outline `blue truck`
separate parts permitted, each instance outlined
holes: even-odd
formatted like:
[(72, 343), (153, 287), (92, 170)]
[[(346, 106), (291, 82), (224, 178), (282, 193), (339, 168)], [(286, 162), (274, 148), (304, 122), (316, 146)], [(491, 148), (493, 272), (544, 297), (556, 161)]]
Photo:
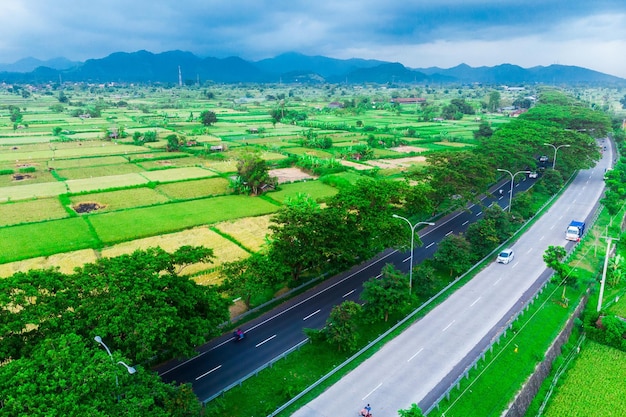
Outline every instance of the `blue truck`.
[(585, 229), (585, 222), (580, 221), (572, 220), (566, 230), (566, 234), (565, 239), (572, 241), (580, 241)]

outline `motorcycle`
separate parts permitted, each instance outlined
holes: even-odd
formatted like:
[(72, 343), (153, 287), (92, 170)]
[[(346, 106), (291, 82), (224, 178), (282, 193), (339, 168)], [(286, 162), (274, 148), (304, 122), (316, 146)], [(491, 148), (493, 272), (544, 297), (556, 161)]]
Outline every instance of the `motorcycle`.
[(245, 336), (245, 334), (242, 329), (237, 329), (237, 330), (233, 332), (233, 337), (235, 342), (243, 340)]

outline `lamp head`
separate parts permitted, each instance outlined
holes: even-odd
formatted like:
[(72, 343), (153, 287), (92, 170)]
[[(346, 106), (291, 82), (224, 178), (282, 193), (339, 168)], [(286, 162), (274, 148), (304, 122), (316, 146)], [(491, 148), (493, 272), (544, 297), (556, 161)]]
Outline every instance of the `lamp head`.
[(97, 334), (94, 338), (95, 341), (99, 343), (102, 343), (102, 338), (98, 335)]

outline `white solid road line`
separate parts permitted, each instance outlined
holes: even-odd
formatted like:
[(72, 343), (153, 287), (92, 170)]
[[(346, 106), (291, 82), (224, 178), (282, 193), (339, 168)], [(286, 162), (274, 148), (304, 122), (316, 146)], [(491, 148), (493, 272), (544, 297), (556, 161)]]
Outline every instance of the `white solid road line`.
[(317, 314), (321, 311), (319, 308), (318, 310), (310, 314), (303, 318), (303, 322), (304, 321), (313, 316)]
[(342, 298), (346, 298), (347, 297), (356, 291), (355, 290), (355, 289), (352, 290), (342, 296)]
[(435, 242), (433, 242), (431, 243), (424, 248), (429, 248), (435, 244)]
[(472, 303), (471, 305), (470, 303), (470, 307), (473, 307), (481, 298), (481, 296), (480, 296), (473, 302)]
[(196, 381), (213, 372), (219, 369), (223, 365), (220, 365), (216, 367), (201, 375), (195, 378)]
[(379, 383), (374, 389), (364, 396), (361, 400), (363, 401), (369, 396), (373, 393), (379, 388), (380, 388), (381, 385), (382, 387), (382, 383)]
[(420, 353), (422, 352), (424, 348), (420, 348), (417, 352), (408, 359), (407, 362), (409, 362)]
[(266, 343), (276, 337), (276, 334), (274, 334), (274, 335), (257, 344), (257, 345), (254, 346), (257, 347), (258, 347)]
[(446, 327), (442, 329), (442, 332), (445, 332), (455, 321), (456, 320), (452, 320)]

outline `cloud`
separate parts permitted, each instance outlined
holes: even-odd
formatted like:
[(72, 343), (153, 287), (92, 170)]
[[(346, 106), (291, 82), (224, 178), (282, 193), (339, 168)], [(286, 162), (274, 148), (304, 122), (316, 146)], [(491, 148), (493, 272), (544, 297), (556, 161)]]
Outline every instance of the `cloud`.
[(199, 55), (222, 57), (234, 55), (256, 60), (291, 51), (314, 55), (372, 58), (401, 62), (410, 66), (453, 66), (463, 62), (476, 66), (507, 62), (523, 66), (546, 65), (556, 62), (587, 67), (626, 77), (626, 66), (619, 62), (626, 37), (626, 3), (622, 0), (567, 1), (563, 0), (530, 0), (515, 3), (498, 0), (424, 0), (410, 2), (403, 0), (290, 0), (178, 0), (174, 1), (132, 0), (93, 0), (86, 2), (75, 0), (5, 0), (0, 18), (0, 62), (8, 63), (27, 56), (45, 59), (61, 56), (76, 60), (102, 57), (117, 51), (131, 52), (143, 49), (158, 52), (176, 49), (190, 51)]

